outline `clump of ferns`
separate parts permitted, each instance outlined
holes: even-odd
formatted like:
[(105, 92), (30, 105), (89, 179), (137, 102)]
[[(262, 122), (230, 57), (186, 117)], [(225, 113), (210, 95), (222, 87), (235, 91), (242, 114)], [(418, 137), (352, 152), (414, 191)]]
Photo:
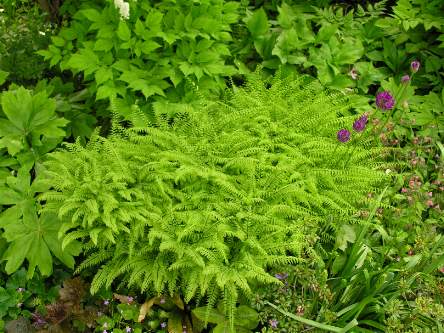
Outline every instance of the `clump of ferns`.
[[(251, 285), (283, 283), (267, 273), (269, 267), (301, 262), (313, 248), (319, 229), (336, 231), (341, 224), (351, 222), (365, 195), (389, 177), (377, 168), (382, 164), (376, 147), (371, 155), (359, 144), (338, 145), (335, 128), (352, 118), (343, 115), (352, 105), (340, 95), (323, 90), (317, 81), (307, 77), (278, 75), (267, 83), (254, 74), (245, 87), (235, 88), (225, 101), (202, 103), (201, 107), (184, 109), (173, 122), (154, 116), (155, 122), (148, 122), (140, 112), (133, 115), (135, 127), (123, 128), (115, 120), (111, 136), (105, 139), (95, 134), (85, 148), (79, 142), (68, 145), (68, 149), (51, 154), (50, 160), (45, 163), (46, 179), (53, 189), (42, 195), (47, 209), (55, 211), (62, 221), (60, 232), (64, 236), (63, 247), (76, 238), (82, 240), (90, 250), (80, 268), (99, 267), (90, 287), (93, 293), (117, 280), (124, 281), (148, 293), (181, 293), (186, 301), (196, 298), (206, 299), (210, 308), (221, 297), (224, 301), (226, 314), (233, 326), (238, 297), (252, 297)], [(343, 160), (350, 155), (350, 148), (355, 153), (344, 168)]]

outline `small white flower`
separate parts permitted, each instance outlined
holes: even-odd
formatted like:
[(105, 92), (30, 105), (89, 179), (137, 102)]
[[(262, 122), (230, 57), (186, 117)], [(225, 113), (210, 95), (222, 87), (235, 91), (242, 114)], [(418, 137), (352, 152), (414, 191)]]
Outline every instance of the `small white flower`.
[(129, 18), (129, 3), (127, 3), (123, 0), (114, 0), (114, 4), (115, 6), (119, 11), (122, 18), (127, 19)]
[(39, 33), (40, 35), (45, 36), (46, 35), (45, 32), (41, 31), (39, 31)]
[(386, 169), (385, 172), (387, 175), (391, 173), (391, 170), (390, 169)]
[(4, 12), (4, 8), (0, 8), (0, 13)]

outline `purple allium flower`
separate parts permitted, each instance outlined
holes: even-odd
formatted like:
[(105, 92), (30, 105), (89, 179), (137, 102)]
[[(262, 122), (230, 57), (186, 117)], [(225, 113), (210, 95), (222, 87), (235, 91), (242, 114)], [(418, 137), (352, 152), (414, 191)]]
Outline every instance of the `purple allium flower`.
[(166, 322), (162, 322), (160, 325), (161, 328), (166, 328), (167, 327), (167, 323)]
[(127, 299), (128, 304), (132, 303), (134, 300), (135, 299), (131, 296), (128, 296)]
[(273, 327), (273, 329), (277, 328), (278, 324), (278, 321), (275, 319), (271, 319), (273, 320), (269, 320), (269, 323), (272, 329)]
[(105, 299), (103, 302), (104, 305), (107, 306), (108, 306), (110, 302), (109, 301), (108, 299)]
[(346, 129), (342, 129), (337, 132), (337, 138), (339, 141), (344, 143), (349, 141), (350, 139), (350, 132)]
[(357, 119), (353, 124), (353, 129), (357, 132), (362, 132), (365, 128), (368, 121), (368, 119), (367, 115), (363, 115)]
[(401, 83), (406, 84), (410, 81), (410, 77), (409, 75), (405, 75), (401, 77)]
[(127, 326), (125, 329), (125, 332), (130, 333), (132, 330), (133, 329)]
[(107, 330), (103, 330), (103, 332), (101, 333), (108, 333), (108, 331)]
[(378, 108), (385, 111), (385, 110), (389, 110), (393, 108), (395, 103), (394, 97), (387, 91), (385, 91), (378, 93), (376, 96), (376, 104)]
[(413, 73), (415, 73), (419, 70), (420, 66), (420, 62), (416, 60), (415, 60), (411, 62), (411, 69)]
[(284, 280), (288, 278), (288, 273), (278, 273), (274, 275), (276, 276), (275, 277), (280, 280)]

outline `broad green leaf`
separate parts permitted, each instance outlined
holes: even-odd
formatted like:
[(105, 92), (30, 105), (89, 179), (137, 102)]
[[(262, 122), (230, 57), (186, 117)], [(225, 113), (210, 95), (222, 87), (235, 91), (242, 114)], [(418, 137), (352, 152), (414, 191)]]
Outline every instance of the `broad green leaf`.
[(99, 11), (95, 9), (87, 9), (80, 11), (82, 15), (83, 15), (89, 20), (93, 22), (100, 22), (101, 20), (101, 15)]
[(118, 37), (122, 40), (125, 41), (129, 41), (131, 37), (131, 32), (128, 26), (125, 21), (121, 20), (120, 20), (117, 32)]
[(22, 200), (22, 195), (15, 191), (9, 188), (4, 187), (0, 187), (0, 205), (11, 205), (16, 204), (20, 201)]
[(336, 49), (332, 49), (332, 53), (335, 64), (340, 65), (344, 65), (353, 64), (359, 60), (363, 56), (364, 52), (364, 48), (361, 42), (356, 39), (351, 40), (346, 40), (345, 43), (341, 44), (340, 48)]
[(141, 49), (143, 53), (148, 54), (149, 54), (156, 49), (160, 47), (161, 47), (161, 45), (154, 41), (150, 40), (143, 42)]
[(113, 47), (113, 40), (111, 39), (100, 38), (95, 42), (94, 49), (96, 51), (103, 51), (107, 52), (110, 51)]
[(14, 91), (7, 91), (2, 94), (1, 102), (3, 111), (10, 122), (17, 128), (25, 132), (28, 130), (28, 126), (30, 118), (33, 112), (32, 97), (29, 90), (21, 87)]
[(337, 235), (336, 242), (336, 247), (344, 251), (347, 247), (348, 242), (349, 243), (354, 243), (356, 239), (356, 234), (352, 226), (345, 224), (343, 224), (340, 229)]
[(317, 35), (316, 36), (316, 42), (318, 43), (327, 42), (338, 30), (338, 25), (334, 24), (324, 24), (320, 29)]
[(251, 329), (252, 329), (256, 328), (259, 322), (259, 316), (257, 312), (253, 309), (252, 308), (245, 305), (240, 305), (236, 310), (236, 325)]
[(247, 20), (247, 27), (254, 39), (256, 39), (264, 35), (268, 32), (269, 28), (269, 25), (267, 17), (265, 12), (263, 8), (259, 8), (261, 9), (255, 11), (251, 17)]
[(224, 314), (215, 309), (213, 309), (206, 307), (200, 307), (192, 310), (193, 314), (200, 320), (204, 322), (214, 323), (217, 324), (221, 324), (225, 323), (226, 319)]
[(76, 70), (85, 72), (85, 75), (95, 72), (100, 63), (98, 56), (89, 48), (84, 48), (77, 53), (73, 54), (67, 63), (68, 66)]
[(112, 80), (113, 79), (113, 75), (112, 70), (110, 67), (101, 67), (95, 74), (95, 78), (97, 85), (101, 85), (104, 82), (108, 80)]

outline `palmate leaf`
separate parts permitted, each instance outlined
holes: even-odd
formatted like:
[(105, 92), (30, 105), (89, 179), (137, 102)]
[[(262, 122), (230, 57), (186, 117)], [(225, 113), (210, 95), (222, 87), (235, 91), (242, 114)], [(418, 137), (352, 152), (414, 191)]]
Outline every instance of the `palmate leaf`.
[(5, 269), (8, 274), (11, 274), (20, 268), (26, 259), (29, 264), (27, 277), (31, 279), (37, 266), (43, 276), (49, 276), (52, 272), (53, 256), (57, 257), (60, 261), (70, 268), (74, 267), (74, 255), (78, 255), (80, 251), (79, 242), (73, 242), (62, 251), (61, 241), (58, 238), (58, 233), (60, 226), (60, 222), (55, 214), (45, 213), (40, 216), (37, 213), (37, 204), (34, 198), (35, 192), (40, 191), (37, 181), (30, 185), (30, 174), (23, 169), (19, 171), (18, 177), (8, 177), (7, 181), (7, 185), (0, 187), (0, 204), (9, 205), (13, 205), (0, 214), (0, 228), (4, 229), (2, 236), (7, 241), (7, 248), (3, 255), (2, 259), (6, 260), (6, 264)]
[(33, 95), (28, 89), (21, 87), (16, 90), (8, 91), (4, 92), (1, 96), (1, 108), (7, 119), (0, 117), (0, 147), (6, 147), (10, 155), (15, 155), (25, 148), (29, 148), (30, 142), (35, 149), (38, 146), (42, 145), (42, 135), (47, 139), (61, 138), (65, 136), (65, 132), (62, 128), (69, 122), (66, 119), (58, 117), (55, 112), (56, 108), (55, 100), (49, 98), (44, 91)]
[(48, 276), (52, 274), (53, 255), (68, 267), (73, 268), (75, 263), (73, 256), (79, 254), (80, 250), (79, 244), (73, 242), (62, 251), (61, 244), (57, 237), (59, 226), (59, 222), (56, 216), (52, 214), (45, 214), (39, 217), (37, 216), (35, 204), (31, 201), (26, 201), (22, 206), (24, 210), (22, 218), (21, 213), (18, 207), (10, 208), (0, 216), (0, 227), (6, 229), (2, 236), (10, 243), (2, 258), (7, 261), (5, 269), (8, 274), (11, 274), (21, 267), (26, 258), (29, 263), (27, 277), (31, 279), (37, 266), (43, 276)]

